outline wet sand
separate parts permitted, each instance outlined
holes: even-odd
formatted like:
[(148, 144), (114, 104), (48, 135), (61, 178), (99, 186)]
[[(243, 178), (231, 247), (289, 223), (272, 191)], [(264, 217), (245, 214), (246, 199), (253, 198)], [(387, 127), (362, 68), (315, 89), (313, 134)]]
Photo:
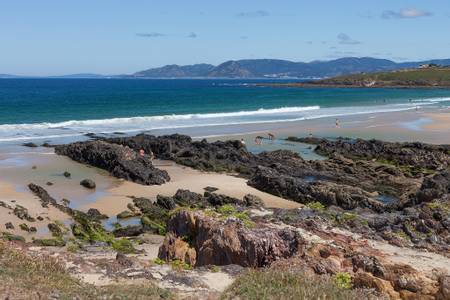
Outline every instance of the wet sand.
[(132, 201), (128, 196), (146, 197), (154, 200), (158, 194), (166, 196), (171, 196), (175, 194), (178, 189), (185, 189), (199, 193), (203, 193), (205, 187), (210, 186), (218, 188), (217, 192), (229, 196), (241, 199), (247, 194), (252, 194), (260, 197), (266, 206), (272, 208), (294, 208), (301, 207), (301, 204), (262, 192), (247, 185), (246, 180), (232, 175), (201, 172), (190, 168), (178, 165), (170, 161), (154, 161), (156, 167), (167, 171), (171, 177), (171, 181), (161, 186), (146, 186), (130, 182), (124, 181), (118, 186), (107, 190), (108, 195), (100, 198), (94, 203), (89, 205), (89, 207), (96, 208), (109, 215), (113, 215), (127, 209), (126, 205)]

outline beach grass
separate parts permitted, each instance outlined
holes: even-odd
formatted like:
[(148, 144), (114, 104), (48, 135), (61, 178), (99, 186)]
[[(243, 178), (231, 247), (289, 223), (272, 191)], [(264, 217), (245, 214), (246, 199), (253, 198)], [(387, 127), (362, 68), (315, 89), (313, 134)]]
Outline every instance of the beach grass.
[(54, 258), (40, 255), (33, 257), (5, 242), (0, 242), (0, 280), (2, 283), (0, 286), (0, 294), (8, 299), (48, 299), (53, 297), (59, 299), (173, 299), (174, 296), (168, 291), (160, 288), (150, 283), (143, 285), (131, 285), (117, 284), (98, 287), (84, 283), (70, 275), (61, 262)]
[(250, 270), (238, 278), (222, 295), (222, 300), (229, 299), (241, 299), (256, 300), (271, 299), (304, 300), (308, 299), (337, 300), (346, 300), (371, 299), (370, 296), (361, 290), (355, 290), (349, 289), (350, 285), (347, 280), (344, 285), (341, 276), (338, 281), (334, 278), (319, 277), (315, 276), (313, 277), (300, 272), (295, 272), (275, 270)]

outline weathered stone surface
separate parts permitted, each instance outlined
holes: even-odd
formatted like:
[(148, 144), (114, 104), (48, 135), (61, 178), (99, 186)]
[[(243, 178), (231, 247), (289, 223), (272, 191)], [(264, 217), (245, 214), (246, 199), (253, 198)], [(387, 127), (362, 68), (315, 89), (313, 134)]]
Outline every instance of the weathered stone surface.
[(99, 220), (108, 219), (108, 216), (104, 214), (102, 214), (99, 210), (94, 208), (89, 208), (87, 212), (87, 216), (91, 219), (95, 220)]
[(89, 189), (94, 189), (96, 188), (96, 184), (93, 180), (89, 179), (84, 179), (80, 182), (80, 186), (81, 185)]
[(129, 226), (118, 228), (113, 231), (114, 236), (117, 237), (128, 237), (137, 236), (143, 233), (144, 233), (144, 229), (142, 225), (129, 225)]
[(67, 156), (78, 162), (87, 164), (104, 169), (110, 172), (113, 176), (146, 185), (162, 184), (170, 180), (170, 178), (167, 172), (156, 168), (152, 165), (151, 160), (147, 157), (141, 156), (130, 148), (114, 144), (110, 144), (102, 141), (91, 141), (89, 142), (81, 142), (57, 146), (54, 151), (58, 154)]
[(422, 168), (437, 170), (448, 168), (450, 165), (450, 145), (431, 145), (418, 142), (410, 143), (395, 143), (376, 140), (349, 139), (341, 138), (333, 141), (325, 139), (315, 138), (292, 138), (297, 141), (315, 144), (317, 145), (316, 152), (324, 154), (328, 156), (335, 153), (341, 154), (348, 158), (352, 158), (369, 160), (373, 159), (391, 161), (403, 165), (407, 165)]
[(168, 261), (179, 260), (184, 262), (192, 266), (196, 265), (196, 253), (195, 249), (191, 248), (188, 243), (184, 241), (180, 238), (171, 233), (169, 233), (166, 237), (164, 241), (163, 245), (160, 246), (158, 256), (161, 259)]
[(197, 266), (207, 265), (211, 264), (218, 265), (236, 264), (248, 267), (260, 267), (268, 265), (274, 261), (283, 258), (290, 257), (302, 251), (302, 240), (300, 236), (294, 232), (289, 230), (279, 230), (268, 228), (261, 228), (249, 229), (238, 222), (221, 222), (205, 216), (200, 213), (196, 213), (185, 211), (181, 211), (174, 215), (170, 220), (168, 224), (168, 231), (176, 237), (187, 237), (191, 242), (192, 247), (196, 250), (197, 255), (196, 262)]
[(117, 219), (124, 219), (131, 218), (137, 215), (134, 215), (136, 214), (130, 211), (126, 210), (127, 211), (122, 211), (121, 213), (117, 214)]

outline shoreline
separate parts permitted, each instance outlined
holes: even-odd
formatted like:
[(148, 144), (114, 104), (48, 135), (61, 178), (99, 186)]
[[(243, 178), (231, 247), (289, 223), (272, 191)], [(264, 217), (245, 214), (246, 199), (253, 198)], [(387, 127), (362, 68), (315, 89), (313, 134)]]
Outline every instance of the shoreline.
[[(288, 268), (305, 267), (318, 274), (317, 265), (324, 262), (330, 269), (330, 279), (339, 274), (348, 274), (353, 282), (363, 274), (370, 279), (373, 274), (357, 265), (360, 260), (375, 263), (388, 273), (402, 270), (400, 275), (427, 282), (421, 290), (434, 295), (438, 280), (436, 274), (448, 274), (450, 258), (443, 242), (447, 234), (436, 231), (438, 243), (425, 241), (426, 235), (418, 236), (425, 246), (417, 246), (402, 227), (398, 230), (395, 219), (400, 218), (406, 222), (418, 222), (413, 214), (389, 210), (390, 204), (383, 202), (384, 190), (370, 190), (382, 179), (385, 186), (400, 190), (395, 201), (400, 205), (406, 205), (403, 195), (420, 188), (420, 180), (429, 175), (421, 171), (420, 178), (405, 175), (407, 170), (372, 159), (357, 161), (344, 156), (327, 159), (315, 153), (313, 145), (284, 140), (289, 136), (305, 137), (312, 133), (314, 137), (332, 138), (341, 136), (413, 141), (423, 140), (447, 143), (450, 137), (450, 109), (435, 111), (425, 110), (362, 115), (341, 119), (340, 127), (335, 126), (334, 117), (302, 121), (274, 128), (257, 128), (250, 134), (230, 134), (209, 136), (209, 141), (243, 138), (251, 155), (238, 143), (193, 143), (183, 144), (183, 137), (170, 137), (168, 147), (157, 153), (153, 145), (165, 145), (165, 138), (133, 138), (138, 146), (130, 146), (137, 153), (147, 141), (156, 155), (174, 154), (176, 159), (184, 159), (186, 151), (188, 160), (176, 160), (189, 166), (194, 161), (212, 165), (208, 170), (229, 170), (223, 173), (199, 171), (172, 161), (155, 159), (151, 164), (161, 172), (166, 171), (172, 180), (160, 185), (143, 185), (113, 177), (103, 170), (76, 162), (65, 156), (56, 155), (52, 148), (28, 148), (18, 145), (0, 149), (0, 198), (6, 205), (0, 207), (0, 238), (9, 238), (4, 233), (21, 236), (26, 242), (4, 242), (36, 256), (55, 256), (70, 268), (69, 273), (84, 282), (99, 286), (116, 283), (124, 285), (138, 282), (151, 283), (184, 295), (196, 295), (200, 281), (203, 290), (217, 294), (231, 285), (250, 266), (276, 268), (287, 264)], [(127, 165), (129, 149), (124, 141), (104, 147), (105, 143), (95, 143), (94, 149), (88, 150), (88, 164), (97, 165), (98, 157), (113, 166)], [(80, 221), (52, 205), (42, 208), (43, 193), (39, 193), (40, 199), (28, 190), (28, 183), (40, 184), (59, 205), (64, 197), (70, 200), (69, 207), (94, 215)], [(414, 145), (405, 146), (419, 166), (429, 158), (434, 162), (444, 160), (441, 147), (429, 147), (435, 150), (423, 156), (422, 147)], [(408, 208), (418, 215), (425, 208), (439, 211), (446, 204), (434, 199), (431, 207), (426, 203)], [(393, 288), (395, 279), (373, 277), (377, 284), (383, 281), (383, 293), (400, 294)], [(385, 239), (382, 231), (368, 226), (378, 218), (385, 219), (391, 234)], [(28, 215), (38, 221), (20, 220), (13, 210), (18, 205), (25, 207)], [(211, 245), (210, 250), (218, 255), (209, 255), (190, 242), (205, 237), (203, 245)], [(254, 145), (254, 138), (259, 135), (266, 136), (269, 132), (277, 135), (275, 140), (263, 139), (262, 145)], [(75, 155), (65, 154), (78, 160), (86, 144), (72, 145)], [(214, 166), (244, 166), (248, 168), (252, 186), (248, 186), (243, 169)], [(85, 178), (95, 180), (96, 189), (87, 189), (79, 184)], [(37, 228), (37, 233), (27, 233), (20, 229), (21, 222)], [(386, 143), (387, 150), (382, 152), (389, 155), (389, 149), (399, 150), (400, 145)], [(282, 149), (297, 152), (304, 160), (285, 152), (269, 152)], [(264, 251), (262, 259), (252, 263), (255, 251)], [(206, 187), (218, 188), (217, 193), (203, 195)], [(361, 204), (356, 200), (357, 207), (344, 207), (353, 203), (353, 197), (363, 197)], [(132, 164), (133, 173), (128, 169), (121, 169), (130, 174), (138, 174), (141, 169)], [(64, 233), (59, 235), (50, 230), (51, 222)], [(133, 157), (133, 163), (140, 164), (149, 158)], [(180, 189), (188, 190), (180, 194), (181, 200), (172, 196)], [(186, 235), (176, 230), (196, 227)], [(393, 151), (394, 159), (403, 160), (398, 151)], [(7, 229), (5, 222), (13, 222), (14, 230)], [(309, 201), (294, 197), (314, 195)], [(129, 218), (119, 219), (117, 214), (124, 212)], [(347, 202), (329, 202), (333, 197)], [(229, 263), (239, 268), (237, 272), (229, 268)], [(256, 196), (242, 201), (247, 193)], [(373, 288), (371, 280), (362, 287)], [(106, 220), (98, 218), (99, 214), (108, 215)], [(279, 194), (298, 203), (268, 193)], [(154, 205), (157, 195), (164, 196)], [(342, 176), (343, 183), (333, 179)], [(134, 203), (132, 197), (143, 197)], [(215, 158), (226, 160), (222, 165)], [(276, 253), (285, 253), (282, 260)], [(197, 264), (202, 258), (210, 261)], [(437, 222), (431, 216), (426, 221)], [(379, 212), (369, 205), (377, 205)], [(356, 146), (366, 150), (372, 147)], [(292, 248), (292, 252), (279, 252)], [(229, 160), (238, 164), (228, 165)], [(166, 208), (171, 202), (175, 207)], [(62, 176), (67, 171), (71, 176)], [(270, 151), (261, 155), (253, 154)]]
[[(68, 158), (55, 155), (52, 148), (27, 148), (19, 145), (0, 148), (0, 183), (14, 190), (15, 195), (2, 189), (0, 200), (10, 200), (11, 198), (28, 199), (22, 203), (28, 205), (31, 213), (37, 215), (42, 212), (36, 199), (26, 187), (32, 182), (46, 187), (51, 195), (57, 199), (70, 198), (72, 208), (86, 210), (94, 207), (111, 218), (127, 209), (127, 204), (131, 202), (130, 196), (140, 196), (155, 199), (157, 194), (172, 196), (179, 188), (201, 193), (206, 186), (214, 186), (219, 188), (219, 192), (231, 197), (242, 198), (247, 192), (261, 197), (267, 206), (273, 208), (292, 208), (301, 207), (300, 204), (261, 192), (247, 185), (245, 179), (223, 174), (202, 172), (170, 162), (162, 161), (155, 161), (156, 166), (168, 172), (172, 179), (169, 183), (158, 186), (144, 186), (114, 178), (105, 171), (74, 162)], [(423, 109), (419, 111), (408, 111), (357, 115), (341, 118), (340, 128), (336, 128), (333, 117), (274, 124), (270, 128), (257, 125), (246, 125), (236, 126), (249, 133), (232, 132), (236, 127), (225, 128), (229, 131), (208, 135), (203, 132), (194, 138), (199, 140), (205, 138), (209, 141), (233, 139), (243, 139), (250, 151), (255, 153), (283, 149), (297, 152), (306, 159), (322, 159), (313, 150), (310, 145), (283, 141), (289, 136), (306, 137), (311, 133), (316, 137), (333, 138), (342, 136), (368, 139), (375, 138), (386, 141), (419, 141), (438, 144), (450, 144), (450, 109)], [(269, 132), (275, 133), (276, 141), (263, 140), (263, 146), (254, 145), (254, 138), (259, 135), (265, 136)], [(94, 179), (98, 187), (93, 191), (80, 187), (79, 182), (86, 178)], [(54, 215), (48, 210), (50, 219), (67, 219), (67, 216)], [(152, 131), (153, 135), (169, 134), (174, 132)], [(71, 179), (65, 178), (62, 174), (65, 170), (71, 173)], [(4, 215), (9, 213), (0, 207), (0, 213)], [(180, 134), (191, 134), (196, 133), (191, 131), (183, 132)], [(0, 224), (0, 230), (5, 230), (5, 224)], [(52, 181), (51, 187), (45, 184)]]

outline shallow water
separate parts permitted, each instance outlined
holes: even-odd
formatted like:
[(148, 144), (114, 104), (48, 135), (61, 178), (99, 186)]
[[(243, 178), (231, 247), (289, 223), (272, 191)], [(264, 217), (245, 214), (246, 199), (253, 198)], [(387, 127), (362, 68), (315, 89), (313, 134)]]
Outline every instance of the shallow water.
[(376, 198), (376, 199), (385, 204), (391, 204), (396, 202), (399, 200), (396, 197), (388, 195), (383, 194), (379, 194)]

